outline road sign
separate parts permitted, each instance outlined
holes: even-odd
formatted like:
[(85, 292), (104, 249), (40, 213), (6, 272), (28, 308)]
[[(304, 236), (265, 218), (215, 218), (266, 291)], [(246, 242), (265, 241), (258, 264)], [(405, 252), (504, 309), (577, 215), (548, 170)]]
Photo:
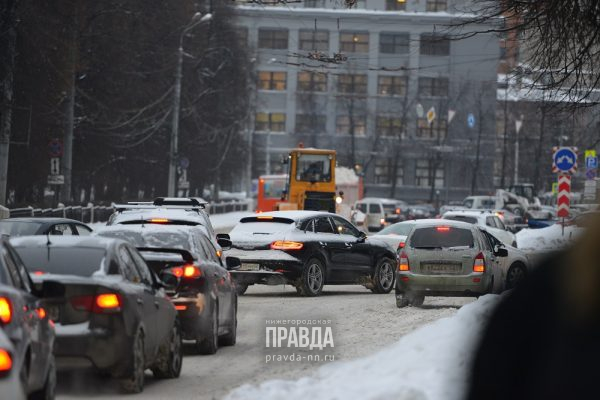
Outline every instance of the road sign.
[(454, 117), (456, 113), (456, 111), (451, 109), (448, 109), (448, 121), (447, 119), (448, 124), (450, 124)]
[(559, 147), (561, 148), (554, 147), (552, 171), (555, 173), (559, 172), (564, 173), (568, 173), (572, 174), (576, 172), (577, 168), (577, 148), (571, 147)]
[(585, 158), (586, 166), (587, 169), (597, 169), (598, 167), (598, 157), (596, 156), (592, 157), (587, 157)]
[(434, 120), (435, 120), (436, 116), (435, 108), (433, 107), (432, 107), (428, 110), (427, 115), (427, 120), (430, 125), (431, 125)]
[(186, 169), (189, 167), (190, 163), (189, 159), (186, 157), (180, 157), (179, 160), (179, 165), (182, 169)]
[(418, 118), (422, 118), (424, 114), (424, 109), (423, 107), (419, 102), (416, 106), (416, 111)]
[(60, 158), (56, 157), (54, 157), (50, 159), (50, 175), (59, 175), (60, 173)]
[(58, 139), (55, 138), (50, 141), (48, 145), (49, 153), (51, 157), (61, 157), (63, 154), (63, 146), (62, 142)]
[(64, 175), (48, 175), (48, 185), (63, 185), (64, 183)]
[(560, 174), (558, 180), (558, 192), (557, 203), (558, 207), (557, 216), (561, 218), (565, 218), (569, 216), (570, 201), (571, 181), (571, 176), (567, 174)]
[(586, 159), (592, 157), (597, 157), (597, 155), (596, 150), (585, 150), (585, 157)]
[(586, 179), (589, 180), (593, 180), (596, 178), (597, 174), (596, 169), (588, 169), (586, 172)]
[(469, 113), (467, 117), (467, 123), (469, 127), (469, 128), (473, 128), (475, 125), (476, 119), (475, 121), (475, 116), (471, 113)]
[(552, 193), (553, 195), (557, 195), (558, 191), (558, 182), (553, 182), (552, 185)]
[(593, 179), (595, 180), (586, 180), (584, 184), (584, 192), (583, 194), (584, 200), (588, 201), (596, 201), (597, 187), (597, 180)]

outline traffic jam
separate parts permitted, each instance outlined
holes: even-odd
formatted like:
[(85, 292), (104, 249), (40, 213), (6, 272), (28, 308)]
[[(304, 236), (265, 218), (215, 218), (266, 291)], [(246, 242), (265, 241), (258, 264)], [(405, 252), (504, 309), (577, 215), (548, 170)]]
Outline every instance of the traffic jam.
[[(400, 309), (427, 307), (427, 298), (478, 298), (487, 294), (498, 294), (517, 287), (534, 268), (531, 253), (518, 248), (518, 230), (531, 231), (518, 215), (541, 213), (542, 207), (521, 210), (524, 198), (514, 191), (501, 191), (495, 196), (470, 196), (460, 206), (448, 205), (432, 212), (427, 205), (411, 206), (399, 200), (361, 197), (359, 181), (343, 182), (334, 151), (299, 147), (290, 151), (286, 176), (261, 176), (255, 212), (234, 220), (227, 233), (216, 233), (208, 204), (199, 198), (161, 197), (149, 202), (116, 203), (107, 222), (91, 226), (66, 218), (27, 217), (0, 219), (1, 242), (0, 277), (0, 390), (3, 399), (53, 399), (60, 388), (61, 369), (85, 369), (119, 384), (119, 393), (142, 393), (150, 371), (155, 380), (178, 379), (187, 358), (214, 354), (222, 347), (235, 346), (238, 339), (238, 306), (260, 293), (261, 287), (293, 287), (299, 298), (321, 296), (334, 285), (363, 287), (375, 295), (389, 295), (387, 303)], [(583, 228), (596, 212), (587, 211), (568, 223)], [(567, 224), (549, 217), (547, 223)], [(532, 227), (544, 220), (531, 218)], [(360, 299), (369, 305), (369, 296)]]

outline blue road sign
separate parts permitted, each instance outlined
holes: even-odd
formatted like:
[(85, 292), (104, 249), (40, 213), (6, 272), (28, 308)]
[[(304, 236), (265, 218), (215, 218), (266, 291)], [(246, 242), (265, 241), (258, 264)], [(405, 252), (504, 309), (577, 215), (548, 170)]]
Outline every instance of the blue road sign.
[(467, 117), (467, 121), (469, 128), (473, 128), (475, 125), (475, 118), (473, 114), (471, 113), (469, 113)]
[(572, 149), (568, 148), (560, 148), (554, 155), (554, 163), (557, 168), (563, 172), (569, 172), (576, 165), (577, 159), (577, 155)]
[(586, 160), (586, 168), (589, 169), (597, 169), (598, 167), (598, 157), (587, 157)]
[(586, 179), (591, 180), (595, 179), (596, 177), (596, 170), (594, 169), (588, 169), (586, 172)]

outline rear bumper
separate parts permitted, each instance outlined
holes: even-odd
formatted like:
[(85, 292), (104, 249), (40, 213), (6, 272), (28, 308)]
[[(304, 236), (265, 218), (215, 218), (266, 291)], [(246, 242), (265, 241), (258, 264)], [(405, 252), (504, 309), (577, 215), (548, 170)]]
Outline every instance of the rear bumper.
[(285, 274), (281, 272), (277, 272), (268, 270), (260, 270), (258, 271), (232, 271), (231, 273), (234, 280), (237, 284), (246, 286), (247, 285), (259, 284), (272, 285), (278, 285), (287, 283), (290, 278), (290, 274)]
[(407, 292), (422, 294), (429, 296), (465, 296), (465, 297), (482, 295), (487, 293), (490, 287), (492, 276), (486, 274), (474, 273), (467, 275), (424, 275), (407, 272), (397, 272), (396, 277), (396, 295), (400, 295)]
[(203, 337), (210, 333), (211, 328), (210, 307), (209, 300), (205, 294), (196, 292), (195, 296), (189, 295), (171, 299), (177, 311), (181, 327), (183, 338), (187, 340), (195, 340)]
[[(236, 283), (245, 285), (260, 284), (275, 285), (287, 283), (298, 279), (302, 274), (304, 266), (304, 262), (300, 259), (283, 251), (275, 250), (249, 250), (233, 249), (226, 252), (226, 256), (231, 256), (239, 258), (242, 263), (242, 270), (232, 271), (231, 273)], [(252, 264), (259, 265), (261, 269), (254, 271), (244, 271), (244, 264)]]

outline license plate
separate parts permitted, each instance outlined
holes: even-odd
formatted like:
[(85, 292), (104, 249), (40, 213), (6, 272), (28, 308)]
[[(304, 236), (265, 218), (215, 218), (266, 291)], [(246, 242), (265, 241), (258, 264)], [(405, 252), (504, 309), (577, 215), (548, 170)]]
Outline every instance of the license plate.
[(429, 263), (420, 264), (423, 271), (433, 274), (456, 274), (461, 272), (462, 268), (462, 264), (445, 264)]
[(241, 269), (240, 267), (239, 271), (256, 271), (260, 270), (260, 265), (258, 264), (242, 264)]

